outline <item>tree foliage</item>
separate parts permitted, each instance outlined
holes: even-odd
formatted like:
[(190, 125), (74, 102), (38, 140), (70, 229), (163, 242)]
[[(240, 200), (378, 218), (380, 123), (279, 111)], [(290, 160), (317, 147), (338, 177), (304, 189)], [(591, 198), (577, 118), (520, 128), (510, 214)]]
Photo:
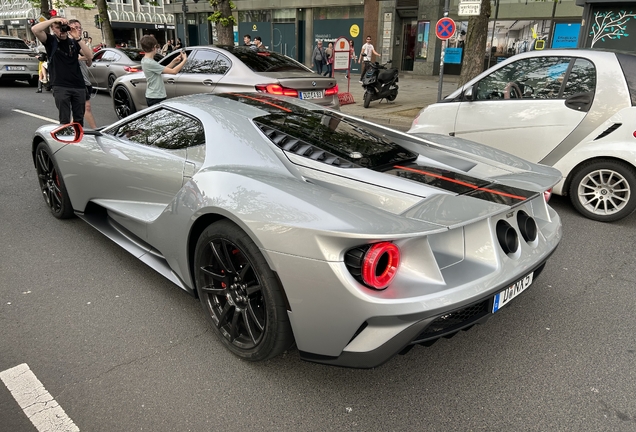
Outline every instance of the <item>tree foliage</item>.
[(220, 45), (234, 45), (234, 38), (233, 27), (236, 23), (236, 20), (232, 14), (232, 10), (236, 7), (231, 0), (209, 0), (210, 4), (214, 8), (214, 13), (208, 17), (209, 21), (215, 23), (217, 38), (216, 43)]
[(484, 63), (488, 33), (488, 25), (491, 12), (491, 5), (490, 0), (481, 0), (481, 14), (478, 16), (470, 16), (469, 18), (464, 50), (464, 57), (459, 82), (460, 86), (466, 83), (479, 74), (484, 70)]

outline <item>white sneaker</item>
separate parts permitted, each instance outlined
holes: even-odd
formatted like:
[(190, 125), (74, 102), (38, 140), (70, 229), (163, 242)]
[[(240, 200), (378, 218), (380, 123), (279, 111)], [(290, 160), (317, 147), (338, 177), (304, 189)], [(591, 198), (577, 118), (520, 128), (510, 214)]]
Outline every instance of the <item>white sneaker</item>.
[(364, 83), (360, 80), (359, 83), (362, 84)]

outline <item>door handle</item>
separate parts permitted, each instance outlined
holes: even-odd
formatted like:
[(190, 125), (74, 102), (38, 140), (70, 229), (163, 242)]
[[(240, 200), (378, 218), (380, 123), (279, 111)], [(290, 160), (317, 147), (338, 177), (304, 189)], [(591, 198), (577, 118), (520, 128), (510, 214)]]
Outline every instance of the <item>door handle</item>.
[(175, 83), (175, 79), (174, 78), (170, 78), (166, 80), (166, 83), (170, 84), (174, 84)]
[(210, 86), (214, 84), (213, 80), (207, 79), (203, 81), (203, 84), (207, 86)]
[(565, 100), (565, 106), (576, 111), (588, 112), (591, 106), (593, 99), (593, 93), (580, 93), (582, 94), (577, 94), (570, 97)]

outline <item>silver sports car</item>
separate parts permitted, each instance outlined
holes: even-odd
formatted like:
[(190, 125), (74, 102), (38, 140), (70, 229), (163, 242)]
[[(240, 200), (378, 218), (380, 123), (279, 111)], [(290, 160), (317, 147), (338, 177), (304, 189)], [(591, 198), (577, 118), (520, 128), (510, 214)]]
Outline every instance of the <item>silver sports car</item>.
[(374, 367), (417, 344), (427, 344), (486, 320), (533, 284), (562, 237), (560, 217), (547, 203), (546, 193), (561, 177), (555, 169), (533, 164), (492, 148), (447, 136), (411, 136), (297, 99), (258, 94), (203, 94), (171, 99), (98, 130), (83, 130), (78, 124), (39, 127), (31, 145), (42, 195), (55, 218), (78, 216), (186, 291), (198, 297), (223, 345), (242, 358), (254, 361), (270, 358), (288, 349), (295, 340), (302, 359), (341, 366)]
[[(89, 69), (89, 77), (92, 86), (96, 89), (110, 91), (116, 79), (121, 76), (141, 71), (141, 61), (144, 56), (144, 52), (136, 48), (104, 48), (94, 54), (91, 67)], [(155, 60), (160, 61), (163, 57), (160, 55), (156, 55)]]
[[(319, 75), (300, 63), (286, 56), (274, 52), (253, 50), (243, 46), (197, 46), (184, 49), (189, 58), (182, 70), (177, 75), (167, 74), (162, 75), (168, 98), (199, 93), (249, 92), (289, 96), (309, 101), (333, 109), (339, 109), (338, 90), (336, 79)], [(146, 86), (146, 78), (142, 72), (122, 76), (113, 84), (112, 93), (114, 108), (119, 119), (124, 118), (130, 114), (147, 107), (145, 96)], [(182, 51), (180, 50), (165, 56), (159, 63), (166, 66)]]

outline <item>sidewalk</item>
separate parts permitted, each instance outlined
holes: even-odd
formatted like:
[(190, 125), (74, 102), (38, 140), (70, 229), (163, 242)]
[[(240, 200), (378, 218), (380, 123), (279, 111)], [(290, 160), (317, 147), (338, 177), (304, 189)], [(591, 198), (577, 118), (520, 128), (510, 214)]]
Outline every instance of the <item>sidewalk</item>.
[[(341, 105), (341, 112), (400, 130), (405, 131), (409, 129), (413, 120), (422, 108), (437, 101), (439, 76), (419, 76), (407, 74), (399, 74), (399, 93), (394, 102), (380, 101), (373, 101), (366, 110), (363, 105), (363, 98), (364, 90), (359, 82), (359, 74), (353, 74), (349, 86), (349, 92), (353, 97), (355, 104)], [(459, 76), (451, 75), (445, 75), (443, 81), (442, 98), (456, 89)], [(335, 72), (339, 88), (339, 93), (347, 93), (347, 80), (343, 72)]]

